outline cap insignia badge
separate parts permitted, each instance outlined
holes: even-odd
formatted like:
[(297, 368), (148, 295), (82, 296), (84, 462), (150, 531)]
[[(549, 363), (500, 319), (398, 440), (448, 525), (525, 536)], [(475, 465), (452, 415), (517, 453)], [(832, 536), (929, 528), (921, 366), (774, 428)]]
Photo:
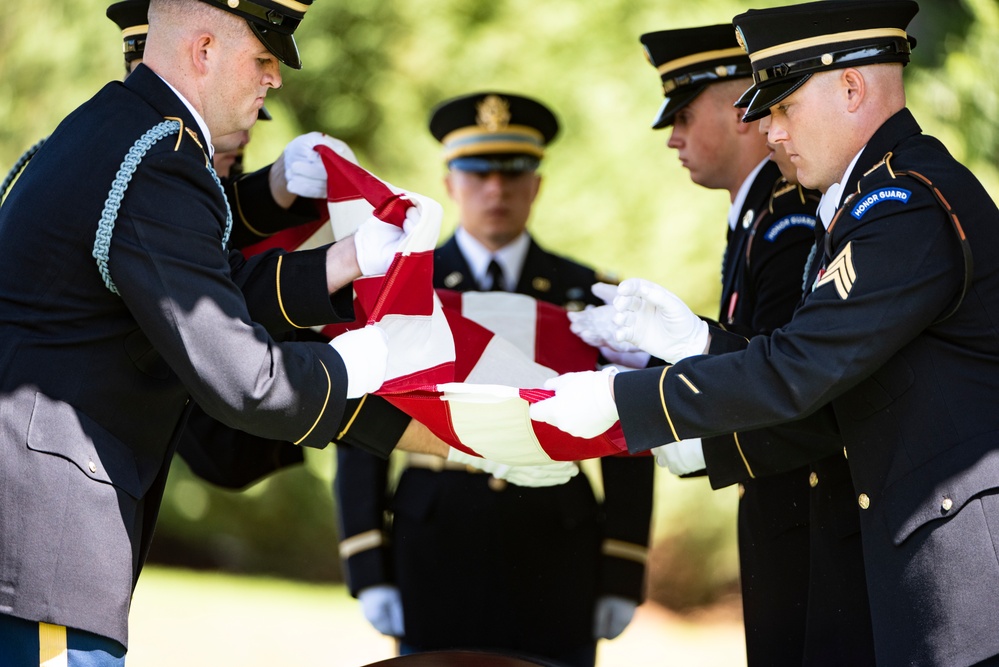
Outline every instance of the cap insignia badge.
[(735, 30), (736, 34), (736, 38), (739, 45), (744, 51), (749, 52), (744, 36), (740, 27), (736, 26)]
[(476, 121), (477, 125), (490, 132), (496, 132), (505, 128), (508, 126), (511, 118), (508, 102), (502, 98), (496, 95), (487, 95), (477, 106), (477, 114)]

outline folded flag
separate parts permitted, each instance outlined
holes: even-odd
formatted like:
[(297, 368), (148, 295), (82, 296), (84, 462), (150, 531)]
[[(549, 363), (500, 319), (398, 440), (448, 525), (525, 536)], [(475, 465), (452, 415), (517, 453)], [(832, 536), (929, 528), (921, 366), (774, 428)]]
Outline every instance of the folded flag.
[(328, 173), (330, 219), (337, 239), (345, 238), (371, 217), (402, 227), (409, 207), (419, 206), (420, 221), (408, 234), (385, 275), (360, 278), (354, 282), (356, 323), (324, 327), (323, 332), (332, 337), (349, 328), (371, 325), (382, 327), (388, 336), (389, 358), (387, 377), (378, 394), (424, 424), (446, 443), (464, 452), (512, 464), (528, 465), (560, 460), (576, 460), (625, 453), (626, 448), (619, 424), (594, 439), (577, 438), (545, 423), (531, 421), (528, 406), (553, 394), (541, 388), (546, 379), (569, 371), (592, 370), (596, 365), (596, 351), (571, 333), (565, 310), (525, 295), (502, 292), (456, 292), (432, 289), (433, 252), (440, 232), (442, 212), (439, 206), (427, 206), (425, 198), (394, 188), (326, 147), (318, 146)]

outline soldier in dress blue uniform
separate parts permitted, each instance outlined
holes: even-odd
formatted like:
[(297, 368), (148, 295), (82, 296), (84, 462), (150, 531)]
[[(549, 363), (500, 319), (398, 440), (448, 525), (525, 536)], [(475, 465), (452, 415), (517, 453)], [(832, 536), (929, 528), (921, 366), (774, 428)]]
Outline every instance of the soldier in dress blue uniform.
[(862, 3), (830, 0), (740, 14), (733, 22), (753, 64), (754, 84), (744, 119), (748, 122), (770, 115), (769, 141), (785, 145), (801, 183), (824, 192), (818, 211), (823, 230), (819, 251), (806, 272), (807, 294), (790, 322), (769, 336), (751, 339), (744, 350), (718, 356), (700, 356), (708, 341), (726, 334), (700, 326), (680, 302), (667, 300), (661, 292), (636, 294), (624, 284), (617, 294), (622, 338), (636, 344), (653, 339), (674, 349), (682, 360), (670, 367), (616, 374), (586, 373), (562, 376), (551, 383), (557, 392), (578, 390), (573, 405), (557, 397), (534, 405), (532, 416), (584, 435), (620, 417), (630, 451), (637, 452), (670, 441), (759, 427), (800, 418), (830, 405), (843, 438), (859, 514), (877, 665), (999, 665), (999, 622), (995, 613), (999, 582), (999, 416), (993, 407), (999, 390), (999, 212), (986, 189), (936, 140), (923, 134), (906, 106), (902, 74), (912, 43), (905, 30), (919, 7), (910, 0), (872, 0)]
[[(112, 82), (63, 120), (27, 166), (0, 209), (0, 401), (0, 638), (5, 666), (37, 665), (50, 659), (72, 666), (124, 664), (129, 602), (151, 539), (167, 472), (194, 400), (218, 421), (264, 438), (323, 448), (338, 430), (347, 396), (360, 396), (381, 386), (387, 354), (383, 334), (369, 327), (327, 343), (281, 343), (269, 335), (352, 318), (351, 279), (385, 271), (400, 239), (374, 244), (362, 225), (353, 241), (296, 253), (269, 252), (248, 260), (227, 249), (231, 218), (222, 188), (210, 165), (211, 138), (251, 127), (268, 89), (281, 86), (280, 63), (301, 67), (293, 35), (310, 3), (275, 0), (152, 0), (144, 62), (123, 82)], [(179, 54), (200, 52), (198, 63)]]
[[(405, 436), (410, 420), (383, 401), (369, 396), (340, 440), (335, 488), (341, 533), (340, 549), (351, 593), (360, 598), (365, 615), (381, 631), (401, 638), (401, 653), (457, 648), (483, 649), (531, 656), (562, 665), (593, 666), (599, 638), (612, 638), (624, 630), (643, 595), (643, 580), (651, 518), (654, 466), (649, 457), (619, 457), (602, 460), (603, 501), (598, 503), (587, 477), (582, 473), (563, 484), (538, 488), (520, 487), (463, 465), (431, 457), (409, 457), (394, 491), (389, 491), (387, 463), (348, 445), (381, 439), (393, 443)], [(456, 233), (434, 252), (434, 287), (462, 291), (507, 290), (573, 309), (598, 302), (589, 289), (599, 278), (593, 269), (542, 249), (524, 229), (541, 181), (536, 169), (559, 127), (555, 115), (541, 103), (523, 96), (487, 91), (445, 101), (431, 113), (430, 131), (443, 145), (448, 193), (458, 206), (460, 218)]]
[[(667, 146), (674, 149), (696, 184), (727, 191), (730, 197), (727, 242), (722, 269), (722, 292), (718, 321), (727, 329), (749, 337), (770, 332), (787, 322), (801, 296), (801, 273), (813, 242), (817, 194), (785, 179), (756, 124), (744, 124), (735, 105), (753, 72), (748, 57), (736, 40), (731, 24), (651, 32), (640, 36), (647, 56), (661, 77), (665, 99), (652, 128), (673, 127)], [(751, 476), (741, 476), (738, 527), (741, 581), (747, 660), (750, 666), (797, 664), (804, 653), (809, 571), (809, 551), (807, 467), (773, 469), (755, 463), (754, 450), (760, 446), (758, 432), (743, 433), (736, 448), (732, 436), (689, 441), (685, 460), (671, 462), (671, 471), (686, 475), (704, 467), (715, 489), (732, 482), (717, 482), (715, 458), (741, 447), (755, 469)]]

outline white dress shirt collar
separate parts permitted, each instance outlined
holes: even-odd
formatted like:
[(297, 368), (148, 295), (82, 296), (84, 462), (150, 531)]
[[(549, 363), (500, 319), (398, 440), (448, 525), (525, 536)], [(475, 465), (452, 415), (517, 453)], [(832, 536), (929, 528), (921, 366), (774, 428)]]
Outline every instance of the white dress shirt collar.
[(866, 146), (865, 144), (853, 158), (839, 182), (832, 184), (821, 197), (818, 207), (818, 215), (825, 229), (828, 229), (843, 198), (843, 184), (852, 172), (861, 154)]
[(491, 252), (462, 227), (458, 226), (455, 233), (456, 242), (470, 269), (477, 285), (481, 286), (487, 283), (488, 267), (491, 260), (495, 259), (503, 271), (505, 283), (504, 287), (505, 291), (514, 291), (521, 275), (530, 243), (530, 236), (525, 230), (511, 242), (494, 253)]
[(728, 219), (730, 230), (735, 230), (736, 226), (739, 222), (738, 217), (744, 205), (750, 189), (758, 174), (763, 167), (770, 159), (766, 158), (754, 168), (743, 182), (729, 210)]

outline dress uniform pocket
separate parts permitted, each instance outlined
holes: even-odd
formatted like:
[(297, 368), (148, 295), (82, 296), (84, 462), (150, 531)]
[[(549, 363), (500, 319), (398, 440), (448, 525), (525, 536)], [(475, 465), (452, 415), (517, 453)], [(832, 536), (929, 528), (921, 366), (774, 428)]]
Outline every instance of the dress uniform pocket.
[(50, 398), (41, 393), (36, 393), (27, 435), (27, 446), (31, 450), (64, 458), (75, 464), (86, 476), (97, 482), (113, 485), (137, 499), (142, 495), (142, 491), (134, 455), (129, 448), (90, 418), (70, 405)]
[[(926, 462), (884, 489), (882, 501), (888, 530), (894, 544), (898, 546), (917, 530), (931, 522), (948, 519), (956, 515), (967, 502), (982, 492), (999, 488), (999, 450), (995, 449), (999, 434), (994, 432), (981, 435), (952, 447)], [(871, 499), (871, 506), (879, 499), (875, 497)]]

